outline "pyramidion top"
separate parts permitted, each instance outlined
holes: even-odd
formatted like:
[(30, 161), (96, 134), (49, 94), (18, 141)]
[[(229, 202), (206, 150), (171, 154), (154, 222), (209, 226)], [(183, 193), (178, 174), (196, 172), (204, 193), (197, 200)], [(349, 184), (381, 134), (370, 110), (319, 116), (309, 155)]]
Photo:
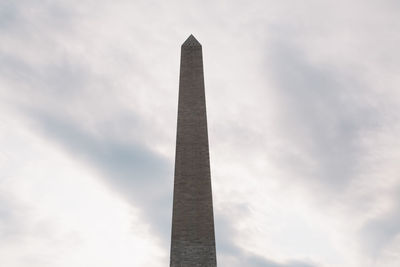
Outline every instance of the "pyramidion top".
[(182, 47), (201, 47), (201, 45), (195, 37), (191, 34), (182, 45)]

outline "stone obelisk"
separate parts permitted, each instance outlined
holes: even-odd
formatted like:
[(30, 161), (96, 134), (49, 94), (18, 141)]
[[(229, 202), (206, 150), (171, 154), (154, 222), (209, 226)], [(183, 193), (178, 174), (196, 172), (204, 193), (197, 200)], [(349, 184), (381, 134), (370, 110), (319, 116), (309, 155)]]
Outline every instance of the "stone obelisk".
[(202, 52), (201, 44), (191, 35), (181, 46), (181, 63), (180, 70), (178, 114), (175, 168), (173, 206), (172, 230), (170, 263), (170, 267), (216, 267), (216, 256), (214, 226), (210, 170), (208, 137), (203, 69)]

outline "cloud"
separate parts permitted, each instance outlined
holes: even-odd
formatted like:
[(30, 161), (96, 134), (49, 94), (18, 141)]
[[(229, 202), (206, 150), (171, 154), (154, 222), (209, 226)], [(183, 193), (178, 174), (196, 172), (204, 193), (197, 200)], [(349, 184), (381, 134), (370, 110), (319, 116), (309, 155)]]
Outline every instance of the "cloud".
[(275, 85), (274, 93), (278, 102), (277, 106), (281, 109), (281, 132), (287, 139), (287, 143), (292, 146), (285, 149), (288, 153), (279, 158), (280, 164), (287, 164), (291, 168), (282, 167), (296, 174), (298, 178), (308, 179), (325, 187), (325, 190), (336, 192), (344, 190), (352, 180), (356, 178), (366, 150), (363, 146), (362, 140), (371, 130), (379, 130), (381, 118), (380, 112), (368, 104), (373, 95), (363, 81), (341, 71), (336, 67), (312, 62), (301, 47), (292, 45), (289, 40), (274, 42), (268, 58), (272, 79)]
[(380, 257), (384, 251), (400, 234), (400, 198), (398, 193), (399, 189), (394, 190), (393, 203), (390, 209), (379, 216), (376, 217), (367, 221), (364, 226), (360, 229), (360, 233), (361, 239), (365, 246), (366, 251), (376, 259)]
[[(228, 209), (215, 211), (216, 237), (216, 242), (218, 255), (217, 256), (218, 262), (224, 266), (228, 266), (271, 267), (314, 267), (319, 266), (307, 261), (295, 260), (284, 263), (280, 263), (262, 255), (258, 255), (252, 252), (251, 249), (241, 246), (240, 241), (238, 238), (239, 231), (235, 227), (235, 220), (239, 220), (244, 216), (249, 216), (249, 212), (248, 207), (237, 205), (230, 205)], [(237, 214), (229, 214), (233, 212)]]
[[(24, 214), (29, 211), (25, 206), (18, 202), (12, 195), (7, 192), (4, 192), (4, 190), (0, 190), (0, 222), (1, 220), (0, 227), (1, 228), (0, 235), (1, 239), (10, 242), (14, 242), (19, 239), (23, 235), (26, 228), (24, 221)], [(7, 179), (4, 176), (3, 179)]]
[[(147, 222), (149, 222), (154, 232), (160, 239), (165, 247), (169, 246), (172, 203), (172, 169), (173, 163), (154, 152), (149, 148), (133, 140), (124, 144), (117, 138), (105, 135), (101, 136), (92, 135), (76, 122), (64, 117), (57, 117), (32, 110), (28, 113), (35, 121), (39, 131), (43, 132), (50, 140), (54, 140), (73, 156), (85, 161), (89, 164), (94, 165), (97, 170), (101, 172), (104, 181), (131, 202), (135, 207), (139, 207)], [(232, 227), (232, 217), (222, 214), (216, 216), (216, 224), (218, 228), (218, 251), (224, 264), (226, 258), (231, 259), (230, 266), (240, 266), (291, 267), (313, 267), (314, 265), (299, 261), (295, 261), (283, 264), (253, 254), (244, 250), (237, 245), (234, 237), (236, 232)], [(103, 128), (102, 132), (106, 132)]]
[(134, 205), (140, 208), (145, 217), (157, 234), (163, 236), (162, 240), (165, 241), (169, 238), (170, 230), (170, 216), (172, 208), (171, 200), (172, 184), (172, 164), (166, 159), (151, 150), (147, 147), (133, 140), (126, 142), (121, 141), (116, 138), (104, 136), (95, 136), (88, 132), (77, 123), (67, 118), (61, 118), (38, 112), (32, 111), (30, 113), (35, 120), (40, 130), (49, 138), (57, 142), (74, 157), (80, 158), (93, 166), (103, 174), (104, 181), (120, 193)]
[[(397, 75), (399, 63), (396, 34), (399, 27), (396, 3), (349, 2), (322, 2), (311, 0), (305, 3), (264, 1), (225, 3), (158, 2), (138, 1), (116, 1), (111, 4), (105, 1), (1, 1), (0, 6), (0, 97), (2, 114), (20, 122), (35, 135), (45, 140), (64, 154), (98, 173), (102, 183), (111, 188), (132, 206), (140, 209), (141, 219), (150, 225), (154, 236), (162, 240), (164, 251), (168, 250), (172, 207), (173, 155), (176, 115), (179, 46), (189, 33), (194, 33), (203, 44), (204, 53), (214, 195), (218, 257), (220, 266), (273, 266), (277, 267), (320, 266), (365, 266), (375, 252), (378, 257), (386, 257), (384, 251), (399, 237), (398, 197), (390, 190), (398, 185), (396, 152), (399, 120), (398, 83)], [(10, 238), (24, 234), (24, 208), (11, 195), (3, 189), (0, 213), (7, 226), (3, 234)], [(366, 244), (367, 249), (360, 253), (360, 249)]]

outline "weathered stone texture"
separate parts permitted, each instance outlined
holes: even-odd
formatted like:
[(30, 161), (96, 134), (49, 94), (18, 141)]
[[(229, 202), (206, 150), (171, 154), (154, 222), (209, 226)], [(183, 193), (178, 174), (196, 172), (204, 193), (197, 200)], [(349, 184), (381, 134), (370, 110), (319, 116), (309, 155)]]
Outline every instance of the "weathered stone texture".
[(202, 54), (202, 48), (199, 42), (191, 35), (181, 47), (181, 60), (178, 115), (174, 186), (174, 197), (172, 227), (171, 250), (170, 267), (191, 267), (195, 266), (210, 267), (216, 266), (216, 259), (213, 212), (210, 170), (206, 110)]

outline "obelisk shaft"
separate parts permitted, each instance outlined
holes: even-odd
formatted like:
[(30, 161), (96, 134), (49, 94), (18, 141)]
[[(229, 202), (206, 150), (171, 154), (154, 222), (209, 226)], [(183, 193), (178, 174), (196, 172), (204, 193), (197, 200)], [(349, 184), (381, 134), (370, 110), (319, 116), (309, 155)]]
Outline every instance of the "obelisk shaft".
[(197, 266), (208, 267), (216, 267), (216, 257), (214, 227), (210, 169), (206, 111), (202, 54), (202, 48), (199, 42), (191, 35), (181, 47), (181, 60), (178, 113), (174, 189), (171, 249), (170, 267), (193, 267)]

